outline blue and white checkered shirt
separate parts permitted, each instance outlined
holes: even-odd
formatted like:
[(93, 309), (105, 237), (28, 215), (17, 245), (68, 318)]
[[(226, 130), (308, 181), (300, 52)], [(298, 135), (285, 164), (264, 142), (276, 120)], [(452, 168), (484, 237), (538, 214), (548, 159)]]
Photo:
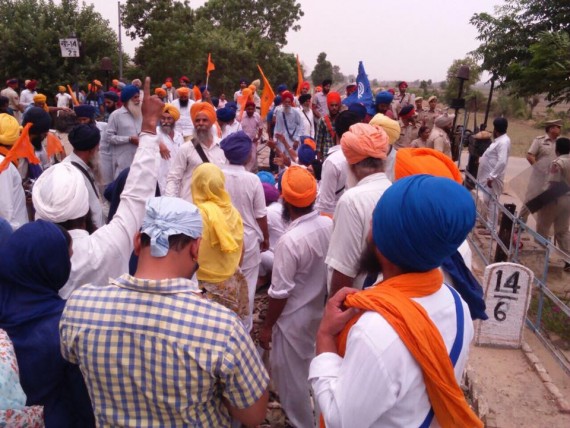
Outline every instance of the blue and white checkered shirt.
[(267, 388), (269, 379), (251, 339), (238, 318), (233, 312), (218, 304), (202, 298), (196, 283), (185, 279), (145, 280), (123, 275), (104, 288), (88, 285), (74, 292), (67, 302), (60, 324), (61, 348), (64, 358), (79, 365), (86, 382), (92, 402), (98, 426), (161, 427), (169, 426), (218, 427), (230, 427), (230, 416), (222, 401), (223, 396), (235, 407), (244, 408), (251, 406), (259, 399)]

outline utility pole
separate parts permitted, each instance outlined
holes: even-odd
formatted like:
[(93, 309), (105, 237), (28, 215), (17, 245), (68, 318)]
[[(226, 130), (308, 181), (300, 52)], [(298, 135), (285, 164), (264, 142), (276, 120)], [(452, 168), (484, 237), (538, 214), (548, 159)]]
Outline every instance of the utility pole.
[(118, 60), (119, 66), (119, 79), (122, 79), (123, 75), (123, 60), (122, 39), (122, 32), (121, 11), (121, 5), (119, 0), (118, 3), (118, 34), (119, 56)]

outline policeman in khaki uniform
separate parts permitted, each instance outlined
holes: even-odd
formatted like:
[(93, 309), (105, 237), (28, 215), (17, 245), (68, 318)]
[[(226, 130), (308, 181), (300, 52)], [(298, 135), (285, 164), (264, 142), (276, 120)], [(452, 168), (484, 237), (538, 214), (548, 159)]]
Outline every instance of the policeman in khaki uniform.
[[(561, 120), (552, 120), (545, 123), (545, 134), (534, 139), (527, 153), (526, 157), (529, 163), (534, 166), (529, 182), (529, 191), (528, 189), (526, 200), (531, 199), (537, 192), (537, 190), (542, 190), (546, 185), (550, 165), (556, 157), (554, 148), (556, 140), (560, 135), (562, 122)], [(527, 221), (529, 212), (524, 205), (519, 217), (525, 222)]]
[(428, 98), (429, 110), (423, 111), (419, 114), (418, 121), (421, 126), (427, 126), (430, 130), (434, 128), (435, 119), (441, 115), (441, 112), (436, 108), (438, 100), (436, 96), (432, 96)]
[(395, 141), (393, 145), (395, 149), (406, 148), (411, 146), (411, 142), (418, 137), (418, 132), (419, 126), (416, 122), (416, 113), (414, 108), (411, 104), (407, 104), (409, 105), (404, 106), (400, 112), (400, 125), (401, 129), (400, 138)]
[[(570, 139), (566, 138), (557, 138), (555, 145), (555, 152), (558, 157), (551, 163), (547, 180), (550, 189), (556, 187), (560, 189), (558, 198), (553, 202), (547, 205), (538, 212), (537, 228), (537, 232), (543, 236), (548, 237), (552, 224), (554, 227), (554, 235), (559, 248), (568, 255), (570, 255), (570, 233), (569, 229), (570, 223)], [(570, 273), (570, 259), (565, 260), (564, 270)]]

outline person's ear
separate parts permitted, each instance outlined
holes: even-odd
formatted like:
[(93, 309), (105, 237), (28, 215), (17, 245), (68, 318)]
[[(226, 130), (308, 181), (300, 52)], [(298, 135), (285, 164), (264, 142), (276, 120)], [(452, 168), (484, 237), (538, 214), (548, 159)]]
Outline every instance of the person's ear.
[(133, 244), (134, 242), (134, 248), (133, 250), (135, 255), (138, 257), (140, 254), (142, 246), (141, 239), (141, 233), (139, 232), (137, 232), (134, 237)]
[(191, 258), (193, 261), (197, 261), (198, 257), (199, 249), (201, 241), (202, 238), (198, 238), (194, 240), (190, 243), (189, 249)]

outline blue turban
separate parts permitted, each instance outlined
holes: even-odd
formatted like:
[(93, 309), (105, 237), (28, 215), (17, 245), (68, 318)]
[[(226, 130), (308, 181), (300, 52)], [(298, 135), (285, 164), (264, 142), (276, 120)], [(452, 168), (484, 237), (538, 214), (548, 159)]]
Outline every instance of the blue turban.
[(74, 107), (74, 111), (75, 113), (78, 118), (85, 118), (94, 119), (97, 112), (96, 108), (91, 105), (83, 104)]
[(138, 87), (133, 85), (126, 85), (121, 91), (121, 102), (125, 103), (127, 102), (136, 95), (140, 93), (140, 91)]
[(231, 108), (225, 107), (224, 108), (218, 109), (216, 112), (216, 116), (218, 120), (218, 121), (223, 122), (227, 122), (225, 123), (232, 121), (236, 116), (236, 111)]
[(108, 99), (114, 102), (118, 102), (119, 101), (119, 97), (118, 94), (112, 91), (111, 91), (104, 92), (104, 98)]
[(287, 90), (287, 85), (285, 84), (280, 84), (277, 88), (277, 93), (281, 94), (280, 93)]
[(348, 110), (355, 113), (362, 119), (360, 120), (364, 120), (367, 114), (367, 110), (365, 106), (360, 103), (356, 102), (349, 105)]
[(257, 175), (262, 183), (266, 183), (272, 185), (273, 187), (276, 183), (276, 181), (274, 176), (271, 172), (265, 171), (261, 171), (257, 173)]
[(393, 101), (394, 95), (391, 93), (387, 91), (381, 91), (376, 95), (375, 102), (376, 105), (381, 104), (389, 104)]
[(29, 131), (32, 134), (40, 134), (47, 133), (51, 125), (51, 117), (44, 109), (37, 107), (31, 107), (24, 113), (22, 125), (24, 126), (28, 123), (33, 123)]
[(227, 102), (225, 108), (231, 109), (235, 111), (237, 111), (238, 107), (236, 102), (230, 101), (232, 102)]
[(231, 134), (224, 138), (220, 143), (220, 147), (223, 151), (230, 164), (239, 165), (243, 165), (249, 160), (252, 147), (252, 140), (244, 131), (239, 131)]
[(312, 149), (309, 145), (305, 144), (301, 144), (301, 145), (298, 150), (298, 155), (299, 163), (303, 165), (307, 166), (312, 164), (316, 157), (316, 151)]
[(279, 106), (282, 102), (282, 97), (279, 95), (277, 95), (274, 99), (274, 104), (275, 106)]
[(423, 272), (439, 267), (444, 259), (452, 255), (459, 247), (475, 224), (475, 205), (471, 194), (463, 187), (454, 181), (447, 178), (435, 177), (428, 175), (414, 175), (396, 181), (381, 197), (373, 213), (372, 223), (373, 239), (377, 248), (389, 261), (406, 270), (413, 272)]
[(141, 229), (141, 233), (148, 235), (151, 239), (151, 255), (154, 257), (162, 257), (166, 256), (169, 250), (169, 236), (181, 234), (195, 239), (201, 236), (202, 232), (202, 219), (199, 210), (195, 205), (180, 198), (170, 197), (155, 197), (148, 200), (145, 215)]
[(92, 125), (86, 124), (81, 124), (74, 127), (70, 132), (68, 136), (69, 141), (75, 150), (82, 151), (87, 151), (92, 149), (98, 145), (100, 141), (100, 130), (93, 123)]
[(13, 228), (12, 227), (8, 221), (1, 217), (0, 218), (0, 245), (4, 242), (10, 237), (13, 232)]

